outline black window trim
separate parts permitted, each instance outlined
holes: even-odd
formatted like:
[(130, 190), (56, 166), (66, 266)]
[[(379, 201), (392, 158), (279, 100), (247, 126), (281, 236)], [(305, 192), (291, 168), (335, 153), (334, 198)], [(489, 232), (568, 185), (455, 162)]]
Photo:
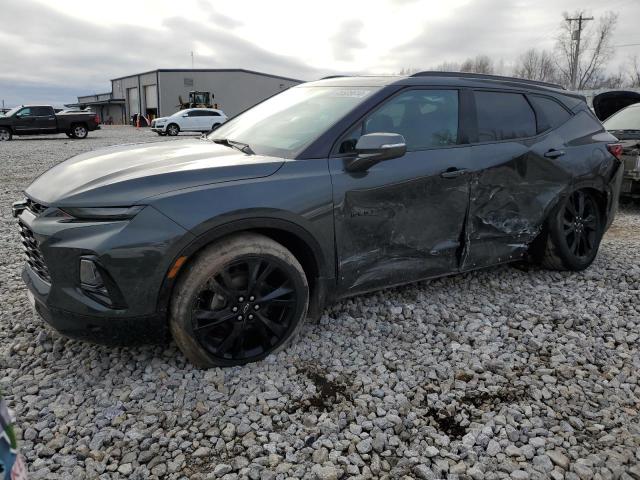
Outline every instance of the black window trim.
[(536, 116), (536, 131), (537, 129), (537, 123), (538, 113), (530, 97), (540, 97), (545, 99), (550, 100), (556, 103), (569, 114), (569, 117), (563, 122), (554, 127), (550, 127), (545, 130), (538, 132), (538, 136), (545, 134), (562, 126), (568, 122), (575, 114), (572, 110), (568, 109), (563, 103), (553, 96), (542, 94), (535, 92), (528, 92), (524, 95), (527, 97), (527, 100), (533, 109)]
[(471, 90), (467, 87), (448, 85), (430, 85), (426, 86), (414, 85), (409, 85), (394, 92), (390, 95), (382, 99), (356, 120), (349, 125), (337, 138), (333, 143), (329, 154), (329, 158), (344, 158), (353, 157), (355, 153), (339, 153), (338, 150), (341, 143), (348, 134), (359, 124), (364, 125), (363, 120), (387, 103), (391, 101), (397, 96), (409, 91), (420, 90), (446, 90), (458, 92), (458, 122), (457, 143), (452, 145), (438, 146), (431, 147), (408, 151), (407, 153), (444, 149), (465, 147), (469, 147), (469, 137), (468, 133), (465, 129), (466, 125), (464, 121), (463, 112), (467, 112), (469, 108), (467, 104), (463, 109), (463, 96), (468, 102), (468, 96), (463, 93)]

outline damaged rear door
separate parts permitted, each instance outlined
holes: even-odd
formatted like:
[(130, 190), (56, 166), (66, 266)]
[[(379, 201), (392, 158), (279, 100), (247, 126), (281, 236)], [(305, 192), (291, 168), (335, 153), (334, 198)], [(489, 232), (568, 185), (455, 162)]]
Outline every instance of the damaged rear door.
[(467, 270), (521, 258), (527, 251), (529, 243), (539, 234), (550, 208), (563, 190), (570, 185), (572, 176), (562, 164), (570, 150), (564, 139), (553, 131), (553, 127), (568, 120), (571, 114), (553, 98), (537, 95), (529, 95), (520, 92), (476, 90), (474, 94), (477, 116), (477, 130), (471, 134), (474, 144), (471, 149), (473, 167), (470, 176), (470, 203), (468, 220), (465, 231), (465, 247), (462, 260), (462, 269)]
[[(457, 89), (421, 89), (402, 90), (362, 121), (338, 143), (338, 150), (330, 162), (333, 190), (338, 279), (342, 290), (351, 293), (404, 283), (453, 272), (458, 269), (462, 233), (468, 206), (469, 190), (467, 171), (470, 159), (470, 150), (458, 121), (461, 95)], [(376, 164), (366, 172), (350, 173), (344, 168), (360, 135), (375, 132), (397, 133), (404, 136), (408, 150), (404, 156)]]

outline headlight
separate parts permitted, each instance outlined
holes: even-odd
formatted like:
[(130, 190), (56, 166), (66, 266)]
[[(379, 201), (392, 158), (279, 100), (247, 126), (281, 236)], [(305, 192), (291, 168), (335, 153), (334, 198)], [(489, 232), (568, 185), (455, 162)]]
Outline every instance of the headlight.
[(132, 218), (145, 207), (141, 205), (126, 207), (67, 207), (61, 208), (61, 210), (77, 219), (88, 220), (124, 220)]

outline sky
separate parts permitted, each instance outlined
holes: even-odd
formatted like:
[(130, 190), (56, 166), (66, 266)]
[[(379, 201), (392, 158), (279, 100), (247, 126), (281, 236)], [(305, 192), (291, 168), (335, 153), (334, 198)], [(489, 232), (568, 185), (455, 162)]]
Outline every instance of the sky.
[(193, 51), (195, 68), (244, 68), (311, 81), (329, 74), (394, 74), (403, 69), (428, 69), (444, 62), (459, 62), (483, 53), (503, 64), (507, 74), (520, 53), (531, 47), (552, 49), (562, 21), (562, 13), (582, 9), (597, 18), (607, 11), (619, 12), (619, 19), (613, 40), (615, 52), (609, 63), (609, 71), (616, 72), (633, 55), (640, 55), (640, 46), (621, 46), (640, 42), (637, 20), (640, 16), (640, 0), (324, 0), (317, 2), (298, 0), (267, 1), (251, 0), (101, 0), (0, 0), (0, 98), (8, 106), (24, 103), (47, 103), (58, 105), (75, 101), (76, 96), (110, 91), (110, 79), (159, 68), (191, 68)]

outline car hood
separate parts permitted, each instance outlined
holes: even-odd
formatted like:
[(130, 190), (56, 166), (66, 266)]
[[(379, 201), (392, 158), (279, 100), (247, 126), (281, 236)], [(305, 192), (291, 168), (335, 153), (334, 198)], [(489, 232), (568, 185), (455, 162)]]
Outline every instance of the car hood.
[(167, 121), (169, 117), (159, 117), (154, 119), (155, 122), (162, 121)]
[(64, 206), (128, 206), (142, 203), (147, 198), (176, 190), (209, 184), (269, 176), (277, 171), (285, 161), (281, 158), (246, 154), (225, 146), (202, 140), (191, 140), (162, 142), (119, 146), (82, 154), (64, 161), (38, 177), (25, 191), (30, 198), (45, 205)]

